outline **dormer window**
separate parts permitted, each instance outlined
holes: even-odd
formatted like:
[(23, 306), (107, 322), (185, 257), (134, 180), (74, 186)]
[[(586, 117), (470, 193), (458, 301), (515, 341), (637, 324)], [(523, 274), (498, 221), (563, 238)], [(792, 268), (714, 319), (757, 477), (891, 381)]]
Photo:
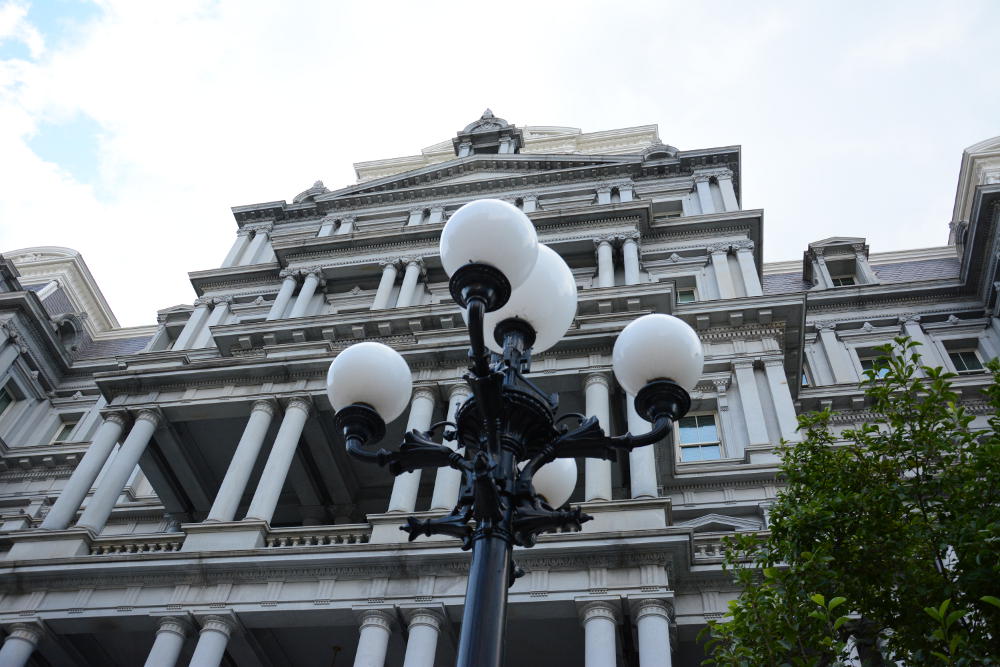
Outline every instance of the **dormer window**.
[(831, 280), (833, 287), (855, 286), (857, 283), (855, 276), (851, 275), (842, 275), (838, 276), (832, 276)]
[(880, 283), (878, 278), (868, 261), (868, 248), (864, 238), (834, 237), (810, 244), (804, 255), (803, 268), (803, 277), (813, 285), (813, 289), (825, 289), (850, 286), (858, 286)]

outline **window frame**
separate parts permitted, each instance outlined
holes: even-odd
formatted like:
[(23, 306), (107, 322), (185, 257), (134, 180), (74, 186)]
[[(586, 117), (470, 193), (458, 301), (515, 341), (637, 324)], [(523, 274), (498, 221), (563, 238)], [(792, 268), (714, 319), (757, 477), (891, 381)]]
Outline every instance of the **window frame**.
[[(830, 275), (831, 284), (833, 288), (852, 286), (856, 286), (859, 284), (856, 275), (844, 274)], [(850, 280), (850, 283), (842, 284), (837, 284), (837, 281), (842, 281), (845, 280)]]
[[(72, 420), (60, 421), (48, 444), (60, 444), (72, 441), (68, 438), (79, 423), (79, 419)], [(69, 428), (64, 439), (59, 438), (60, 434), (64, 432), (68, 426)]]
[[(723, 461), (726, 457), (726, 453), (720, 418), (718, 410), (700, 410), (689, 412), (682, 418), (673, 423), (673, 439), (676, 451), (675, 458), (680, 463), (689, 464), (696, 464)], [(706, 417), (712, 417), (715, 428), (716, 440), (710, 441), (686, 443), (682, 444), (681, 439), (681, 420), (688, 418)], [(683, 453), (684, 449), (694, 450), (708, 446), (716, 446), (718, 450), (718, 457), (707, 459), (684, 460)]]
[[(873, 370), (875, 361), (884, 355), (876, 351), (862, 351), (856, 348), (855, 350), (857, 357), (860, 370), (860, 377), (863, 381), (866, 377), (864, 373), (868, 370)], [(876, 374), (877, 379), (883, 379), (889, 372), (889, 368), (887, 367)], [(871, 362), (872, 368), (865, 368), (865, 362)]]
[[(685, 287), (683, 288), (678, 288), (676, 291), (676, 303), (679, 305), (686, 305), (692, 303), (696, 303), (698, 300), (698, 293), (696, 287)], [(681, 301), (680, 296), (681, 292), (690, 292), (692, 297), (690, 301)]]
[(0, 388), (0, 392), (5, 393), (9, 399), (7, 404), (0, 410), (0, 418), (2, 418), (14, 405), (18, 400), (15, 394), (9, 389), (9, 382), (5, 382)]
[[(946, 348), (948, 360), (952, 367), (953, 372), (962, 375), (969, 375), (980, 374), (986, 372), (985, 364), (977, 346), (964, 346), (952, 349)], [(952, 355), (964, 354), (962, 353), (972, 353), (979, 365), (979, 368), (973, 369), (960, 370), (953, 359)]]

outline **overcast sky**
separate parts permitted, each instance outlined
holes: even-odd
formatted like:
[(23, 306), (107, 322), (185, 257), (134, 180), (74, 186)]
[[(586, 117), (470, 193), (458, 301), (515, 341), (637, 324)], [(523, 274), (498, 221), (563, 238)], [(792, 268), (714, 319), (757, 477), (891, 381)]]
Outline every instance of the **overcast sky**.
[(230, 206), (290, 198), (320, 178), (332, 189), (354, 182), (353, 162), (412, 154), (452, 135), (487, 108), (516, 125), (565, 125), (593, 131), (656, 123), (663, 141), (684, 150), (742, 144), (743, 206), (764, 209), (766, 260), (798, 259), (808, 242), (833, 235), (866, 236), (874, 252), (945, 244), (962, 148), (1000, 133), (1000, 4), (993, 2), (806, 3), (744, 2), (399, 2), (264, 2), (0, 0), (0, 250), (55, 244), (80, 250), (123, 325), (152, 324), (157, 310), (194, 299), (186, 273), (219, 266), (236, 232)]

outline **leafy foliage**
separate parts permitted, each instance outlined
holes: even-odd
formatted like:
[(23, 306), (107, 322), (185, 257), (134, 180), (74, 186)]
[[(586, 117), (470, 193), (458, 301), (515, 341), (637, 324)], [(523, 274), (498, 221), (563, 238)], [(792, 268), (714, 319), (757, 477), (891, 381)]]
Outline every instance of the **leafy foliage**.
[(704, 664), (743, 666), (858, 664), (846, 662), (853, 643), (864, 665), (892, 664), (996, 665), (1000, 660), (1000, 578), (1000, 364), (988, 363), (994, 382), (983, 391), (992, 416), (986, 429), (977, 429), (952, 386), (953, 374), (920, 365), (917, 344), (904, 337), (881, 350), (882, 354), (862, 383), (870, 405), (871, 421), (855, 429), (834, 433), (829, 410), (800, 417), (801, 442), (783, 444), (780, 474), (786, 485), (772, 509), (770, 533), (762, 538), (744, 535), (729, 540), (726, 563), (743, 590), (723, 621), (710, 624), (705, 633), (710, 656)]

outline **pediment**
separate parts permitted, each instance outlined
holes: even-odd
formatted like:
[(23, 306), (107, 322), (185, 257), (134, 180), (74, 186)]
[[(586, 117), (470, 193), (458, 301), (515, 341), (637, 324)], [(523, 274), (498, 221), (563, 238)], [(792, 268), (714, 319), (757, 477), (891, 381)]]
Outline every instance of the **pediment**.
[(693, 528), (695, 533), (712, 532), (727, 532), (759, 530), (763, 527), (760, 520), (741, 518), (711, 513), (691, 520), (675, 524), (676, 526)]
[(810, 248), (815, 248), (822, 247), (824, 248), (840, 246), (848, 246), (856, 244), (865, 244), (867, 240), (863, 237), (831, 237), (808, 244)]

